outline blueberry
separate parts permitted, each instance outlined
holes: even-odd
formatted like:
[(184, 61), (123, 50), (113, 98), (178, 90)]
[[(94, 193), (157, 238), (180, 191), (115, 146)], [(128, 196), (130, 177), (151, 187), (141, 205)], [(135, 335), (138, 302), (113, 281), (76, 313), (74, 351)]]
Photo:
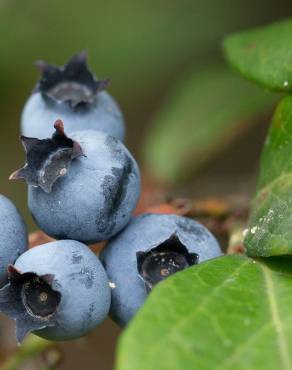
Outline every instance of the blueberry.
[(109, 282), (105, 271), (97, 256), (86, 246), (79, 242), (71, 240), (62, 240), (45, 244), (31, 249), (19, 257), (14, 265), (8, 266), (9, 283), (0, 290), (0, 311), (7, 315), (16, 321), (16, 337), (18, 342), (22, 341), (26, 334), (33, 332), (37, 335), (50, 340), (67, 340), (77, 338), (84, 335), (93, 329), (106, 318), (110, 305), (110, 291)]
[(110, 316), (121, 326), (125, 326), (143, 303), (152, 287), (170, 275), (190, 266), (221, 255), (221, 250), (214, 236), (202, 225), (191, 219), (176, 215), (146, 214), (133, 219), (123, 231), (111, 240), (101, 254), (101, 259), (107, 272), (109, 279), (113, 284)]
[(11, 179), (24, 178), (29, 185), (28, 194), (28, 200), (29, 208), (35, 220), (42, 230), (56, 239), (71, 239), (89, 243), (105, 240), (119, 232), (128, 222), (139, 198), (140, 192), (140, 175), (138, 167), (132, 156), (120, 141), (113, 137), (97, 131), (82, 131), (72, 134), (70, 138), (65, 135), (62, 121), (57, 121), (55, 125), (56, 131), (51, 139), (37, 140), (39, 139), (21, 137), (27, 153), (27, 163), (23, 168), (12, 174)]
[(99, 130), (123, 140), (125, 135), (125, 128), (123, 116), (120, 109), (114, 99), (104, 90), (109, 83), (109, 80), (102, 80), (98, 81), (88, 69), (86, 62), (86, 53), (83, 52), (76, 55), (62, 68), (40, 61), (36, 63), (40, 70), (42, 75), (33, 93), (26, 103), (22, 114), (21, 123), (21, 131), (23, 135), (31, 137), (44, 138), (50, 137), (53, 133), (53, 128), (51, 123), (60, 118), (67, 122), (66, 128), (68, 133), (81, 130)]
[(17, 209), (11, 201), (2, 195), (0, 195), (0, 287), (7, 283), (7, 270), (6, 268), (8, 264), (13, 264), (20, 255), (25, 252), (28, 246), (27, 230), (21, 215)]

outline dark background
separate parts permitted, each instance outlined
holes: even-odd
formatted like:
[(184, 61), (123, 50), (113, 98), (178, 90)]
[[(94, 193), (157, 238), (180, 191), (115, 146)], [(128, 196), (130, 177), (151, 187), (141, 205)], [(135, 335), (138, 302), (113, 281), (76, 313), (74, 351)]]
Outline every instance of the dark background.
[[(19, 140), (19, 118), (23, 105), (33, 88), (39, 74), (32, 65), (33, 61), (43, 59), (49, 62), (62, 65), (72, 55), (81, 50), (88, 50), (89, 64), (99, 77), (109, 77), (113, 81), (109, 90), (122, 106), (127, 122), (127, 145), (143, 167), (142, 151), (145, 135), (151, 130), (152, 120), (165, 96), (182, 73), (203, 64), (217, 63), (221, 58), (221, 39), (229, 33), (262, 24), (288, 16), (292, 9), (292, 1), (278, 0), (192, 0), (158, 0), (154, 1), (144, 0), (105, 1), (89, 0), (78, 1), (0, 0), (0, 172), (0, 191), (15, 202), (24, 215), (31, 231), (36, 229), (26, 207), (26, 187), (22, 182), (12, 183), (8, 181), (9, 174), (23, 164), (24, 158), (23, 150)], [(249, 198), (254, 189), (259, 155), (267, 127), (268, 116), (218, 154), (187, 183), (182, 183), (171, 191), (174, 195), (199, 197), (233, 195)], [(119, 330), (110, 320), (84, 339), (62, 345), (65, 354), (62, 369), (112, 370), (115, 343)], [(14, 349), (13, 328), (3, 319), (0, 327), (2, 357)], [(41, 369), (39, 362), (27, 365), (29, 369)]]

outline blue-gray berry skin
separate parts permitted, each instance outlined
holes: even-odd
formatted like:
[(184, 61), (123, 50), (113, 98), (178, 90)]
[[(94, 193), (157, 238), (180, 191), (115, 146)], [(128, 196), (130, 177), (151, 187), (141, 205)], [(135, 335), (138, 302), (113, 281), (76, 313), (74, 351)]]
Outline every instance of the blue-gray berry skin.
[(79, 143), (84, 155), (73, 160), (65, 175), (59, 178), (54, 184), (50, 193), (46, 193), (39, 187), (29, 186), (28, 193), (28, 202), (29, 208), (37, 224), (49, 235), (57, 239), (70, 239), (77, 240), (87, 243), (97, 242), (108, 239), (124, 228), (129, 221), (140, 196), (140, 173), (136, 162), (129, 152), (121, 142), (113, 137), (97, 131), (81, 131), (73, 134), (69, 137)]
[(125, 125), (122, 113), (116, 102), (108, 92), (104, 91), (100, 91), (96, 93), (95, 100), (88, 109), (76, 111), (67, 105), (55, 103), (49, 103), (45, 100), (40, 92), (36, 92), (32, 94), (26, 103), (22, 113), (21, 122), (21, 134), (30, 137), (35, 137), (40, 139), (49, 138), (53, 134), (54, 130), (52, 123), (58, 119), (62, 119), (66, 124), (66, 133), (70, 135), (73, 131), (88, 130), (99, 130), (115, 137), (123, 141), (125, 137)]
[(176, 215), (146, 214), (134, 218), (124, 230), (110, 241), (106, 248), (102, 251), (101, 258), (107, 272), (109, 279), (115, 286), (112, 290), (112, 300), (110, 314), (113, 319), (122, 327), (126, 325), (146, 299), (147, 295), (145, 283), (138, 272), (137, 257), (137, 252), (147, 252), (154, 249), (166, 241), (174, 237), (179, 240), (189, 253), (197, 255), (198, 263), (220, 256), (222, 253), (218, 243), (212, 234), (202, 225), (191, 219)]
[(28, 246), (27, 230), (22, 217), (17, 209), (11, 201), (4, 196), (0, 194), (0, 287), (4, 285), (7, 281), (7, 264), (13, 264), (20, 255), (25, 252)]
[[(50, 340), (68, 340), (80, 337), (92, 330), (106, 318), (110, 307), (111, 296), (108, 278), (104, 269), (97, 256), (85, 245), (79, 242), (71, 240), (62, 240), (48, 243), (31, 249), (19, 257), (13, 266), (14, 272), (18, 276), (0, 291), (0, 309), (16, 321), (16, 334), (18, 342), (22, 341), (25, 335), (31, 331), (40, 336)], [(43, 297), (41, 311), (43, 312), (48, 301), (48, 297), (40, 289), (38, 297), (34, 295), (35, 291), (29, 290), (30, 298), (24, 299), (24, 290), (33, 284), (33, 279), (25, 277), (33, 275), (38, 279), (46, 279), (49, 283), (51, 289), (58, 294), (58, 302), (51, 313), (44, 318), (27, 307), (32, 298), (39, 308), (41, 302), (36, 300)], [(49, 296), (53, 293), (49, 291)]]
[(21, 131), (24, 136), (42, 139), (50, 138), (54, 130), (51, 123), (59, 119), (66, 121), (66, 132), (69, 134), (74, 131), (87, 130), (96, 130), (104, 132), (117, 138), (123, 141), (125, 134), (125, 126), (122, 113), (118, 105), (112, 97), (105, 90), (109, 84), (109, 79), (98, 80), (95, 76), (89, 69), (87, 65), (87, 53), (81, 52), (72, 57), (64, 66), (60, 67), (41, 61), (36, 62), (36, 66), (40, 69), (41, 77), (36, 86), (32, 95), (25, 104), (21, 119)]

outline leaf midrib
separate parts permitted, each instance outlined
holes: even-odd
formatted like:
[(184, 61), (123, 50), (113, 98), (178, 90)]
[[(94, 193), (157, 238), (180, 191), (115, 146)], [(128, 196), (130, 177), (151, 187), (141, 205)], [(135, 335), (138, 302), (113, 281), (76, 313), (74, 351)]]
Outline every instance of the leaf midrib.
[[(267, 296), (269, 304), (272, 317), (272, 321), (268, 321), (263, 325), (243, 342), (240, 346), (236, 347), (235, 351), (222, 363), (215, 370), (223, 370), (234, 363), (239, 357), (240, 359), (240, 354), (246, 349), (249, 344), (271, 326), (274, 326), (276, 332), (278, 345), (280, 352), (280, 357), (282, 361), (284, 370), (291, 370), (292, 368), (287, 345), (287, 341), (281, 320), (280, 319), (279, 310), (277, 305), (277, 301), (273, 281), (271, 277), (271, 271), (263, 264), (257, 261), (260, 268), (261, 268), (266, 285), (267, 292)], [(285, 274), (290, 277), (292, 275)], [(278, 274), (283, 275), (283, 272)]]
[(272, 321), (274, 325), (277, 336), (277, 340), (279, 349), (279, 351), (283, 366), (283, 369), (288, 370), (292, 370), (292, 365), (290, 360), (289, 351), (287, 344), (288, 343), (280, 316), (277, 301), (274, 284), (271, 276), (271, 272), (264, 264), (259, 264), (260, 268), (262, 269), (264, 278), (266, 283), (267, 293), (270, 309), (272, 316)]

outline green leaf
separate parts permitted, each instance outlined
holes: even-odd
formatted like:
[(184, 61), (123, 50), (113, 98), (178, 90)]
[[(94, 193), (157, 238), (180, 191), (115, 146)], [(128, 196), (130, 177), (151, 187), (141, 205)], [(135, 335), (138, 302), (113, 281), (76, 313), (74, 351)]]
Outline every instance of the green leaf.
[(275, 101), (275, 96), (243, 80), (230, 71), (223, 67), (217, 67), (211, 66), (190, 75), (173, 88), (172, 92), (154, 119), (153, 126), (149, 136), (145, 143), (144, 154), (145, 163), (148, 168), (160, 181), (168, 183), (175, 183), (186, 178), (193, 171), (213, 157), (254, 122), (254, 118), (268, 111)]
[(142, 308), (123, 335), (118, 349), (117, 370), (269, 370), (292, 370), (292, 267), (290, 259), (276, 258), (264, 262), (238, 256), (226, 256), (206, 262), (173, 275), (155, 288)]
[(292, 97), (288, 96), (282, 100), (275, 113), (272, 122), (263, 150), (260, 167), (260, 173), (256, 196), (252, 206), (249, 227), (245, 240), (248, 255), (257, 256), (270, 256), (277, 255), (292, 254)]
[(227, 37), (224, 43), (224, 49), (226, 57), (230, 64), (236, 68), (242, 75), (270, 89), (278, 91), (292, 91), (292, 18), (263, 27), (243, 32)]

